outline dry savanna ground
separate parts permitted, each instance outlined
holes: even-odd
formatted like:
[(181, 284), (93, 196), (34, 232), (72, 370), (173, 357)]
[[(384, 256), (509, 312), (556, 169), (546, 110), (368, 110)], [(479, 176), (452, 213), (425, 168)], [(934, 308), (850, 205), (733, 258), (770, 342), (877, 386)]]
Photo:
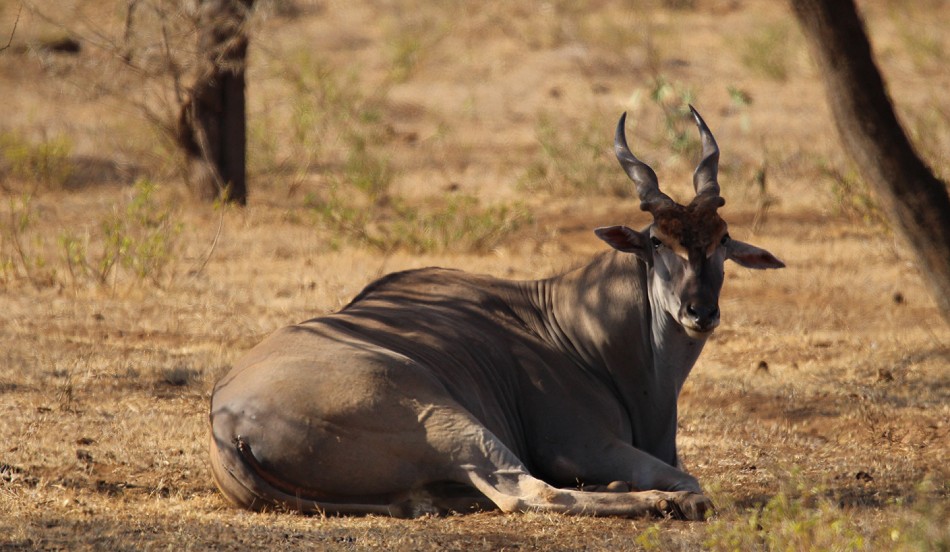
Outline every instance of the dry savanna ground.
[[(191, 201), (169, 133), (177, 94), (190, 78), (195, 42), (187, 16), (170, 1), (140, 1), (126, 33), (128, 2), (5, 2), (0, 6), (0, 74), (0, 549), (495, 549), (946, 550), (950, 544), (950, 328), (941, 320), (904, 243), (892, 233), (877, 203), (838, 146), (820, 80), (802, 37), (783, 3), (761, 0), (426, 2), (261, 1), (250, 25), (249, 124), (250, 206), (242, 209)], [(571, 268), (604, 247), (590, 231), (598, 225), (647, 222), (611, 154), (613, 124), (626, 109), (632, 149), (655, 167), (666, 192), (686, 198), (698, 151), (695, 131), (682, 110), (691, 101), (703, 113), (722, 146), (721, 181), (732, 235), (766, 247), (785, 260), (787, 269), (762, 273), (729, 266), (722, 302), (723, 319), (681, 395), (680, 444), (685, 462), (715, 498), (719, 514), (707, 523), (485, 513), (413, 520), (308, 517), (232, 510), (214, 489), (207, 462), (207, 416), (211, 387), (237, 357), (277, 327), (338, 309), (372, 279), (395, 269), (439, 265), (513, 278), (538, 278)], [(949, 5), (945, 2), (860, 1), (879, 62), (906, 130), (937, 173), (950, 177)]]

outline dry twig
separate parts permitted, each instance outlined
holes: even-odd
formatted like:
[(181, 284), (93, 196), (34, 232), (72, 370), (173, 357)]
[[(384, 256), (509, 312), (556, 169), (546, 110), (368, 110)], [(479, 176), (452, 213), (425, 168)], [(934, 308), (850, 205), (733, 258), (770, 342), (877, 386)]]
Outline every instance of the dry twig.
[(16, 18), (10, 36), (6, 45), (0, 48), (0, 52), (1, 52), (7, 49), (11, 46), (20, 17), (22, 10), (22, 4), (20, 4)]

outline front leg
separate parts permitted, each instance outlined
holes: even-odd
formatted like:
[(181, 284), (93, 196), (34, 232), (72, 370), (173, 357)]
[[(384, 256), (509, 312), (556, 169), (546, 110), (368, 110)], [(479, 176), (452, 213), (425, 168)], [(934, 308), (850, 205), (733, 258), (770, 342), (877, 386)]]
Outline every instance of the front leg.
[(626, 443), (617, 442), (608, 449), (609, 458), (605, 458), (607, 466), (615, 470), (615, 465), (619, 462), (623, 469), (633, 474), (629, 481), (638, 488), (674, 491), (686, 491), (696, 493), (703, 493), (697, 478), (683, 470), (678, 453), (676, 457), (676, 466), (672, 466), (657, 458)]
[(546, 454), (539, 454), (536, 460), (541, 460), (540, 467), (547, 479), (566, 485), (579, 483), (589, 485), (606, 485), (616, 482), (627, 482), (636, 490), (684, 491), (701, 494), (701, 488), (695, 477), (665, 462), (618, 439), (607, 439), (608, 444), (597, 447), (590, 446), (576, 447), (571, 450), (560, 449)]
[(672, 491), (668, 494), (678, 496), (675, 500), (664, 504), (659, 508), (668, 514), (681, 519), (704, 519), (714, 508), (710, 500), (704, 495), (696, 478), (682, 470), (680, 456), (676, 454), (676, 467), (672, 466), (647, 453), (616, 439), (597, 454), (582, 454), (571, 460), (560, 454), (555, 462), (563, 472), (557, 479), (563, 478), (583, 483), (579, 490), (595, 493), (612, 493), (643, 496), (655, 491)]
[(629, 487), (622, 489), (620, 485), (608, 485), (606, 492), (591, 492), (556, 488), (528, 473), (522, 464), (496, 440), (491, 446), (495, 453), (487, 456), (476, 453), (459, 466), (459, 480), (469, 483), (505, 512), (520, 511), (538, 511), (580, 515), (637, 517), (646, 516), (666, 516), (684, 520), (703, 521), (712, 510), (712, 504), (704, 495), (687, 491), (667, 492), (655, 490), (630, 491)]
[[(680, 519), (703, 520), (712, 505), (705, 496), (685, 489), (674, 492), (655, 490), (645, 490), (634, 492), (584, 492), (580, 490), (556, 488), (528, 471), (525, 465), (509, 448), (487, 429), (461, 411), (448, 413), (453, 420), (441, 420), (434, 414), (427, 419), (434, 429), (453, 428), (456, 432), (449, 448), (436, 456), (438, 461), (447, 471), (443, 478), (471, 485), (505, 512), (526, 511), (539, 511), (581, 515), (636, 517), (654, 515), (675, 517)], [(429, 432), (429, 437), (438, 437), (438, 431)], [(700, 489), (693, 479), (694, 489)], [(443, 441), (436, 438), (435, 445)], [(671, 466), (666, 466), (670, 470), (677, 471)]]

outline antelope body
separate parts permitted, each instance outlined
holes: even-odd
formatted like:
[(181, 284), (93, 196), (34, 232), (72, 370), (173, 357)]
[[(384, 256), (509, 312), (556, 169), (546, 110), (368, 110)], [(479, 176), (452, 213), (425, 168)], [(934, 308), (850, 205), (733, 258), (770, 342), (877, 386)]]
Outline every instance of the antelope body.
[(680, 468), (676, 447), (677, 400), (681, 387), (719, 319), (718, 299), (727, 258), (749, 268), (778, 268), (785, 265), (765, 250), (731, 239), (717, 209), (723, 205), (717, 180), (719, 148), (702, 118), (693, 110), (703, 143), (703, 157), (694, 175), (695, 199), (684, 207), (660, 191), (655, 173), (628, 150), (621, 116), (615, 140), (616, 156), (636, 187), (642, 208), (653, 215), (654, 222), (641, 232), (620, 225), (595, 229), (595, 234), (612, 247), (575, 271), (540, 281), (511, 281), (457, 271), (432, 268), (390, 274), (370, 284), (340, 312), (283, 328), (249, 351), (215, 387), (211, 408), (211, 460), (216, 484), (231, 502), (253, 510), (276, 506), (304, 512), (387, 514), (397, 516), (496, 507), (506, 512), (536, 510), (579, 514), (629, 516), (667, 514), (701, 520), (710, 506), (696, 479)]

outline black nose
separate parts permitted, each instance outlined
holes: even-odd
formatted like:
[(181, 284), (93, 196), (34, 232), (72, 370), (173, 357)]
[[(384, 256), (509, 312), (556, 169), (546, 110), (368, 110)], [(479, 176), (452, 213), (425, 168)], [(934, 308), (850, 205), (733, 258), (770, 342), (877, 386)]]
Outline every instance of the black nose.
[(719, 317), (719, 310), (718, 305), (710, 305), (688, 304), (686, 308), (686, 313), (698, 327), (704, 329), (714, 327), (718, 323)]

